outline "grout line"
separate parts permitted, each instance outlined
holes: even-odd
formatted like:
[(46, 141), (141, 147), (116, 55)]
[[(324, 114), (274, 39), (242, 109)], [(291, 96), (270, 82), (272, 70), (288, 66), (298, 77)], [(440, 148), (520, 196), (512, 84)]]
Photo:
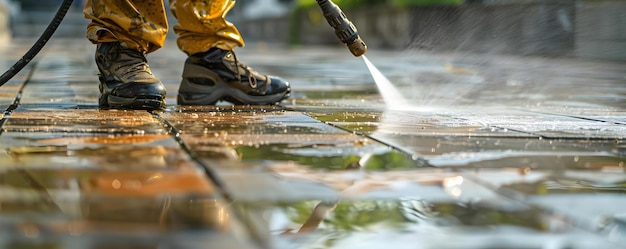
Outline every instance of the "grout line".
[(590, 117), (585, 117), (576, 115), (564, 114), (545, 112), (533, 111), (529, 111), (527, 112), (542, 114), (554, 116), (565, 117), (590, 121), (613, 124), (618, 125), (626, 125), (626, 123), (625, 123), (618, 121), (611, 121), (598, 119)]
[(44, 203), (48, 204), (53, 207), (54, 207), (56, 211), (62, 212), (62, 210), (52, 197), (52, 196), (48, 191), (46, 187), (45, 187), (30, 174), (28, 173), (26, 169), (16, 169), (15, 171), (19, 173), (32, 189), (39, 193), (41, 198), (43, 199)]
[(354, 134), (363, 137), (365, 137), (379, 143), (389, 147), (406, 155), (412, 160), (418, 164), (423, 166), (435, 168), (435, 166), (430, 165), (427, 160), (421, 157), (415, 153), (405, 148), (388, 143), (380, 139), (371, 136), (365, 133), (361, 132), (354, 131), (334, 124), (330, 122), (323, 122), (307, 114), (308, 113), (301, 112), (301, 113), (310, 117), (316, 120), (321, 123), (331, 126), (344, 131), (348, 133)]
[(228, 199), (232, 199), (229, 194), (225, 192), (225, 184), (218, 178), (216, 173), (209, 167), (199, 159), (197, 155), (187, 144), (180, 136), (180, 131), (169, 122), (161, 117), (158, 112), (152, 111), (147, 111), (164, 126), (172, 137), (179, 145), (182, 150), (195, 162), (202, 167), (206, 174), (209, 178), (221, 191), (223, 196)]
[(37, 61), (32, 61), (31, 63), (30, 70), (26, 76), (26, 78), (19, 89), (13, 102), (4, 112), (4, 115), (2, 119), (0, 119), (0, 133), (1, 135), (4, 131), (3, 127), (7, 122), (11, 115), (12, 111), (13, 111), (18, 108), (25, 87), (31, 79), (37, 65)]
[[(0, 121), (0, 134), (2, 134), (4, 130), (3, 127), (9, 119), (12, 112), (13, 111), (18, 108), (25, 87), (30, 81), (37, 65), (36, 61), (31, 62), (30, 70), (27, 75), (25, 80), (18, 91), (16, 96), (13, 102), (5, 111), (4, 117)], [(40, 193), (45, 202), (55, 207), (56, 211), (62, 211), (61, 209), (44, 186), (42, 185), (34, 178), (24, 169), (17, 169), (16, 171), (27, 181), (32, 189)]]
[[(222, 180), (218, 177), (216, 172), (212, 168), (211, 166), (201, 161), (197, 155), (181, 137), (178, 129), (168, 121), (160, 116), (158, 112), (152, 111), (148, 112), (163, 125), (168, 131), (168, 132), (186, 154), (189, 155), (196, 164), (201, 166), (209, 180), (219, 189), (219, 194), (229, 203), (233, 203), (236, 201), (227, 191), (226, 193), (225, 185)], [(229, 208), (237, 218), (238, 221), (243, 223), (252, 240), (259, 244), (261, 248), (271, 248), (268, 238), (256, 229), (254, 224), (250, 224), (250, 222), (245, 216), (239, 208)]]

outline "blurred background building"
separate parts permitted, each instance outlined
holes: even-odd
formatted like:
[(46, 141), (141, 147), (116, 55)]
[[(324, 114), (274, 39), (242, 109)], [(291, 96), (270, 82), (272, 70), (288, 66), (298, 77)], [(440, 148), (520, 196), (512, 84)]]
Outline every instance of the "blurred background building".
[[(541, 56), (553, 56), (626, 61), (626, 1), (620, 0), (372, 0), (368, 1), (348, 0), (335, 0), (354, 23), (362, 37), (372, 49), (403, 49), (414, 48), (432, 51), (456, 51)], [(332, 30), (326, 22), (314, 0), (240, 0), (229, 16), (229, 20), (237, 25), (247, 42), (260, 42), (296, 45), (335, 45), (339, 43)], [(62, 0), (0, 0), (0, 11), (4, 19), (0, 19), (0, 25), (6, 26), (3, 33), (18, 37), (38, 36), (48, 24)], [(54, 36), (83, 37), (87, 21), (82, 16), (83, 0), (76, 0), (73, 7)], [(170, 37), (176, 36), (170, 31)]]

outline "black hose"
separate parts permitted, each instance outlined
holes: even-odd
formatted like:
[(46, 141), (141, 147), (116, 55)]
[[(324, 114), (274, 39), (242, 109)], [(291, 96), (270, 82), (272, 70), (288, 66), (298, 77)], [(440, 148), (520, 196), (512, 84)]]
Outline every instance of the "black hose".
[(71, 5), (74, 0), (64, 0), (55, 15), (53, 19), (46, 29), (42, 34), (37, 41), (23, 57), (19, 60), (9, 69), (0, 77), (0, 86), (4, 85), (7, 82), (17, 74), (21, 70), (37, 55), (57, 29)]

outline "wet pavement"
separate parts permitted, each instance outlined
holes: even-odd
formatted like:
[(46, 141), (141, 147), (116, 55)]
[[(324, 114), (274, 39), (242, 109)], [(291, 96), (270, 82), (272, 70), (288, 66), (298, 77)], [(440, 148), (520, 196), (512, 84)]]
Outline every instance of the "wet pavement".
[[(398, 87), (411, 106), (387, 107), (364, 63), (342, 47), (279, 48), (256, 43), (238, 51), (239, 59), (258, 70), (282, 76), (292, 81), (293, 97), (276, 106), (232, 106), (227, 103), (204, 107), (176, 106), (176, 91), (185, 57), (170, 41), (165, 48), (147, 57), (154, 72), (168, 87), (168, 109), (158, 112), (97, 109), (97, 72), (93, 59), (94, 46), (83, 40), (53, 39), (36, 60), (0, 89), (0, 107), (5, 110), (1, 120), (0, 149), (0, 248), (473, 248), (626, 248), (626, 144), (626, 68), (623, 63), (467, 54), (437, 54), (421, 51), (369, 51), (367, 57)], [(33, 43), (19, 40), (2, 49), (2, 68), (9, 68)]]

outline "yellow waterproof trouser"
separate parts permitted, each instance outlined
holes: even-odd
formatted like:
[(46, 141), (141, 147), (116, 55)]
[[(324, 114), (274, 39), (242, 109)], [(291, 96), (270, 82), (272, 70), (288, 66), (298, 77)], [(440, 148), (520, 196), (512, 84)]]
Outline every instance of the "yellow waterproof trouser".
[[(163, 0), (88, 0), (83, 11), (86, 18), (92, 20), (87, 29), (87, 38), (94, 43), (122, 41), (130, 48), (151, 53), (163, 46), (168, 30), (168, 23)], [(178, 36), (177, 43), (180, 49), (189, 55), (206, 51), (213, 47), (217, 47), (226, 50), (231, 50), (238, 46), (244, 46), (244, 42), (239, 32), (233, 24), (225, 20), (226, 15), (235, 5), (236, 0), (170, 0), (170, 9), (178, 21), (173, 30)]]

